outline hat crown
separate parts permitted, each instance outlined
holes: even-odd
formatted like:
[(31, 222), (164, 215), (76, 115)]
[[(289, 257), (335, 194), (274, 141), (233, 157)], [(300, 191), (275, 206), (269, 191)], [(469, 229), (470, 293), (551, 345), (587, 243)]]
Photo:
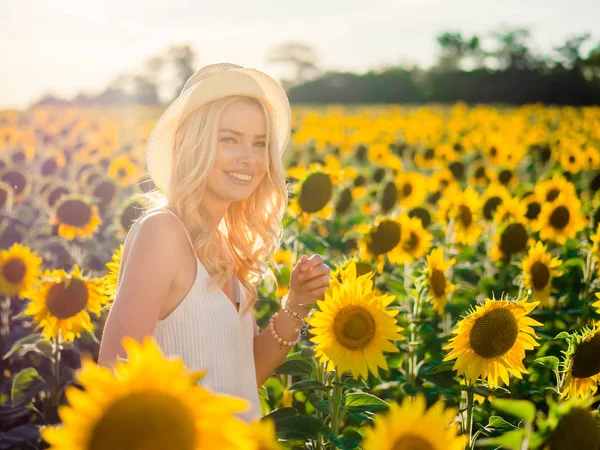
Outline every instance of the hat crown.
[(243, 66), (231, 63), (217, 63), (213, 64), (207, 65), (195, 72), (186, 82), (180, 94), (182, 94), (188, 89), (194, 85), (207, 78), (218, 73), (232, 69), (236, 69), (243, 68)]

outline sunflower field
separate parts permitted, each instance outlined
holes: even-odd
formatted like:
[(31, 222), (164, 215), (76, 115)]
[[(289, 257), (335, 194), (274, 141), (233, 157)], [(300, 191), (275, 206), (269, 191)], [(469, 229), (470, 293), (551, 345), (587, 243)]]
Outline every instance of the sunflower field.
[(140, 107), (125, 110), (45, 107), (24, 111), (0, 111), (0, 450), (50, 448), (62, 450), (181, 449), (280, 449), (451, 450), (482, 448), (600, 450), (599, 386), (600, 375), (600, 109), (530, 105), (515, 107), (451, 105), (293, 107), (292, 137), (284, 156), (290, 193), (283, 243), (271, 262), (278, 284), (261, 284), (255, 314), (260, 329), (265, 329), (287, 290), (291, 270), (301, 255), (320, 254), (333, 270), (329, 290), (307, 316), (308, 331), (260, 390), (263, 419), (247, 424), (234, 416), (247, 407), (244, 399), (213, 393), (196, 384), (205, 372), (189, 372), (180, 359), (166, 359), (151, 337), (141, 343), (125, 338), (126, 355), (113, 372), (96, 364), (103, 325), (114, 298), (123, 240), (143, 208), (136, 195), (154, 188), (145, 170), (145, 143), (161, 111)]

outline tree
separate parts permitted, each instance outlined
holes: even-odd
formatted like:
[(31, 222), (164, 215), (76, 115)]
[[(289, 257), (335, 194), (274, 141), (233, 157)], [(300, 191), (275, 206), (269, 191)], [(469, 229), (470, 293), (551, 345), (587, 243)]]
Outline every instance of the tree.
[(491, 34), (500, 44), (498, 49), (489, 54), (498, 60), (500, 70), (511, 69), (523, 70), (536, 68), (538, 64), (535, 58), (531, 53), (529, 46), (527, 42), (530, 37), (530, 31), (524, 27), (505, 31), (492, 31)]
[(179, 96), (187, 80), (195, 73), (194, 66), (194, 62), (196, 57), (195, 52), (189, 43), (177, 46), (172, 46), (168, 51), (168, 59), (173, 63), (177, 80), (177, 87), (174, 93), (174, 98)]
[(295, 75), (294, 78), (281, 80), (283, 87), (287, 89), (293, 86), (306, 82), (320, 74), (320, 70), (318, 67), (318, 57), (316, 52), (311, 46), (301, 42), (289, 41), (274, 47), (268, 54), (266, 62), (270, 64), (277, 63), (284, 64), (291, 68)]
[(559, 63), (564, 67), (569, 69), (580, 70), (583, 62), (581, 55), (581, 45), (591, 37), (590, 33), (584, 33), (584, 34), (570, 38), (562, 46), (553, 48), (558, 54)]

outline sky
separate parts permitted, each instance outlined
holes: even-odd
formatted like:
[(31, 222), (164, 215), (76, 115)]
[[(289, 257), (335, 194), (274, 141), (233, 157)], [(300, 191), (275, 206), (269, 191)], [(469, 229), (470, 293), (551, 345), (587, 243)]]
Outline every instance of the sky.
[(317, 51), (321, 70), (346, 70), (361, 73), (389, 64), (412, 63), (428, 68), (439, 56), (435, 36), (444, 31), (460, 31), (464, 36), (483, 35), (502, 27), (525, 27), (531, 29), (533, 50), (547, 53), (570, 37), (587, 31), (593, 35), (584, 52), (600, 41), (600, 8), (595, 0), (506, 0), (502, 2), (477, 0), (304, 0), (297, 2), (267, 0), (237, 1), (175, 0), (162, 1), (150, 0), (0, 0), (0, 108), (24, 108), (47, 93), (69, 98), (79, 92), (98, 93), (118, 74), (136, 70), (149, 57), (164, 52), (172, 45), (190, 43), (197, 53), (196, 68), (219, 62), (230, 62), (264, 71), (279, 79), (287, 73), (284, 66), (266, 63), (266, 57), (272, 48), (286, 41), (300, 41), (312, 46)]

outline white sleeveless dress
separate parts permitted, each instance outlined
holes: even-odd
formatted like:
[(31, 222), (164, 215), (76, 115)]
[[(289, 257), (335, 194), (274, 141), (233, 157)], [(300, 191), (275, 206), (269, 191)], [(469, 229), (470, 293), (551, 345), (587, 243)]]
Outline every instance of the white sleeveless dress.
[[(256, 377), (254, 355), (254, 337), (258, 335), (259, 331), (252, 311), (242, 314), (246, 299), (245, 291), (240, 281), (235, 276), (234, 293), (240, 310), (236, 310), (228, 297), (220, 288), (216, 287), (209, 291), (207, 286), (210, 276), (197, 256), (197, 267), (196, 278), (190, 290), (178, 306), (164, 320), (159, 320), (152, 334), (166, 356), (175, 355), (181, 357), (187, 368), (193, 371), (206, 370), (204, 377), (198, 384), (216, 393), (222, 393), (244, 398), (250, 402), (250, 410), (236, 415), (248, 423), (262, 417)], [(189, 233), (177, 215), (168, 209), (161, 209), (171, 214), (178, 219), (187, 235), (188, 241), (193, 248)]]

